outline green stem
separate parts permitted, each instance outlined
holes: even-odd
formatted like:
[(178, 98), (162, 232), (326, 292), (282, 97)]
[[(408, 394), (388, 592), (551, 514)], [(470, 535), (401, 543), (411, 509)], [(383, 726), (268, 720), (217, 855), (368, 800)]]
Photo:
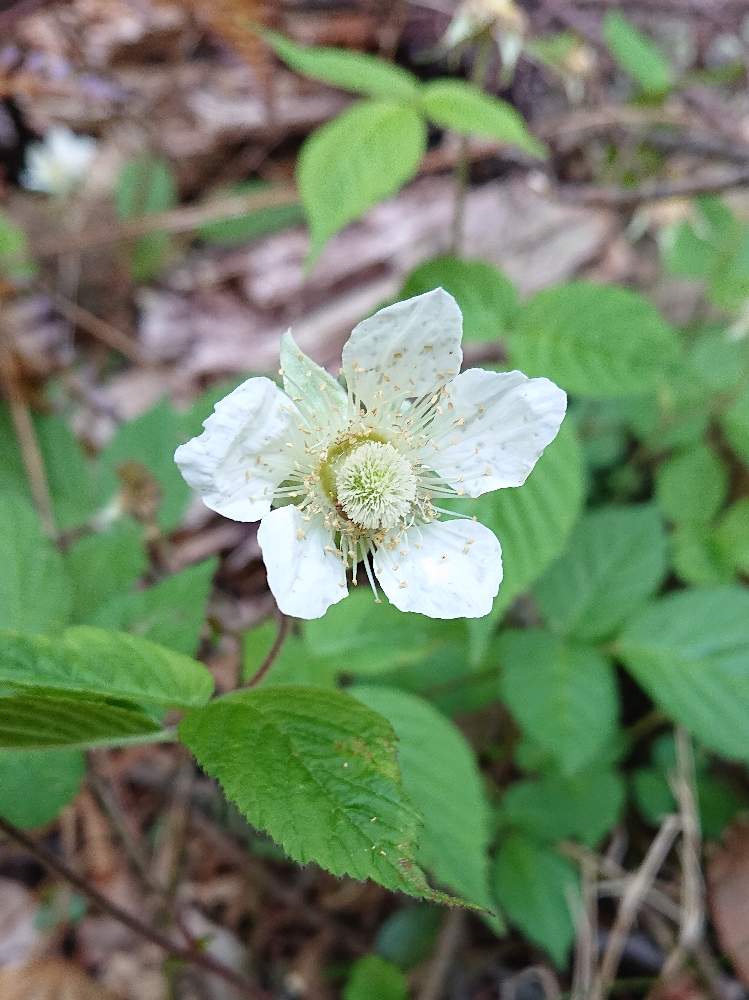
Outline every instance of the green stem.
[(58, 746), (46, 746), (39, 749), (90, 750), (104, 748), (113, 748), (163, 742), (173, 742), (177, 740), (177, 726), (172, 726), (158, 731), (121, 737), (105, 738), (95, 740), (83, 741), (79, 743), (68, 743)]
[[(454, 168), (455, 190), (455, 198), (452, 225), (451, 252), (456, 255), (460, 253), (464, 234), (465, 209), (469, 180), (470, 159), (469, 154), (469, 137), (461, 136), (460, 154)], [(482, 90), (485, 86), (488, 72), (490, 54), (493, 42), (490, 34), (486, 31), (477, 41), (477, 46), (470, 78), (472, 84)]]

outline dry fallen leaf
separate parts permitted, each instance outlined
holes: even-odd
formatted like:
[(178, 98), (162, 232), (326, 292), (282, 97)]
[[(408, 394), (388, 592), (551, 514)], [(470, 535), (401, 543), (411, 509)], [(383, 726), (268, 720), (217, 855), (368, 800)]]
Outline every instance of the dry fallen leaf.
[(59, 959), (47, 959), (25, 966), (19, 966), (0, 970), (0, 1000), (114, 1000), (114, 994), (104, 990), (101, 986), (82, 972), (75, 964)]
[(710, 906), (718, 937), (722, 950), (731, 961), (744, 984), (749, 984), (749, 821), (738, 821), (728, 828), (722, 843), (709, 860), (707, 871)]

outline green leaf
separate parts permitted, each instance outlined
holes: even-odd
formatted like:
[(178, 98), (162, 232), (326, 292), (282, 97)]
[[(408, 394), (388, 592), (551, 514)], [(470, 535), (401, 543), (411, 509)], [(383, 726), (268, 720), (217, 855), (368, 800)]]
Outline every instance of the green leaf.
[(53, 637), (24, 635), (6, 631), (0, 633), (0, 685), (21, 689), (41, 688), (71, 695), (76, 694), (130, 700), (152, 705), (182, 707), (201, 705), (211, 697), (214, 681), (205, 667), (190, 658), (143, 639), (120, 632), (112, 632), (86, 625), (72, 627)]
[(710, 525), (685, 523), (677, 525), (670, 537), (671, 559), (674, 570), (680, 579), (686, 583), (696, 586), (706, 586), (730, 582), (734, 578), (734, 573), (717, 543), (714, 529)]
[(36, 514), (26, 499), (11, 493), (0, 495), (0, 566), (0, 627), (36, 632), (58, 628), (68, 620), (71, 604), (69, 588), (62, 556), (43, 533)]
[(396, 739), (390, 723), (355, 699), (341, 692), (295, 686), (282, 686), (233, 693), (187, 715), (180, 725), (180, 736), (208, 774), (218, 779), (226, 795), (253, 825), (267, 832), (299, 863), (315, 862), (335, 874), (373, 880), (392, 890), (430, 899), (446, 898), (430, 889), (416, 861), (420, 819), (405, 795), (397, 763)]
[(749, 386), (721, 416), (721, 423), (723, 431), (729, 444), (733, 450), (745, 463), (749, 463)]
[(95, 477), (93, 464), (85, 455), (79, 442), (71, 430), (66, 420), (54, 415), (44, 415), (35, 419), (35, 427), (53, 503), (55, 522), (59, 531), (66, 531), (78, 527), (86, 522), (103, 506), (105, 499)]
[(377, 953), (388, 961), (404, 969), (410, 969), (417, 965), (431, 954), (443, 916), (439, 908), (428, 904), (411, 904), (395, 911), (381, 925), (378, 931), (375, 945)]
[[(118, 216), (125, 221), (169, 210), (177, 204), (177, 190), (175, 178), (167, 161), (147, 154), (130, 161), (124, 165), (119, 175), (115, 192), (115, 203)], [(134, 243), (131, 265), (134, 280), (139, 282), (151, 280), (160, 272), (170, 256), (172, 242), (168, 232), (153, 232), (139, 237)]]
[(492, 621), (496, 619), (516, 597), (529, 587), (564, 548), (571, 530), (579, 515), (584, 496), (584, 471), (582, 454), (572, 424), (564, 423), (557, 437), (546, 450), (523, 488), (501, 490), (480, 499), (470, 508), (478, 519), (494, 531), (502, 544), (504, 576), (493, 610)]
[(509, 341), (510, 357), (513, 364), (531, 376), (541, 375), (551, 378), (568, 391), (595, 398), (643, 394), (653, 390), (668, 374), (678, 355), (678, 343), (675, 334), (652, 305), (636, 293), (619, 287), (582, 282), (573, 282), (539, 292), (524, 305), (517, 318), (516, 328)]
[(110, 497), (122, 489), (122, 478), (127, 483), (133, 478), (153, 477), (159, 496), (158, 524), (167, 532), (179, 525), (191, 495), (190, 489), (180, 473), (173, 459), (175, 449), (183, 440), (183, 421), (167, 401), (162, 400), (144, 414), (122, 425), (98, 457), (102, 476)]
[(265, 30), (262, 36), (290, 67), (301, 74), (346, 90), (376, 98), (406, 102), (413, 100), (418, 92), (419, 82), (415, 76), (400, 67), (373, 56), (330, 47), (308, 47), (299, 45), (279, 33)]
[(169, 577), (150, 587), (130, 593), (120, 594), (97, 609), (90, 622), (104, 628), (124, 630), (189, 656), (195, 654), (205, 622), (206, 605), (212, 588), (212, 582), (217, 566), (217, 559), (208, 559)]
[(586, 769), (584, 773), (569, 777), (554, 773), (546, 775), (539, 779), (516, 782), (509, 787), (502, 799), (500, 809), (500, 822), (538, 839), (554, 843), (573, 837), (592, 848), (596, 847), (604, 836), (616, 825), (625, 802), (624, 782), (619, 774), (612, 770), (595, 770)]
[(143, 532), (141, 527), (133, 522), (124, 522), (100, 534), (93, 534), (83, 537), (68, 550), (65, 557), (66, 568), (72, 583), (73, 608), (72, 615), (74, 622), (86, 622), (93, 618), (97, 608), (130, 587), (145, 571), (148, 562), (143, 543)]
[[(198, 228), (198, 234), (204, 241), (221, 246), (232, 246), (253, 241), (270, 234), (281, 231), (303, 222), (303, 214), (300, 205), (296, 202), (287, 204), (271, 205), (227, 218), (221, 218), (205, 223)], [(251, 197), (265, 191), (273, 191), (273, 186), (267, 182), (256, 180), (251, 180), (220, 189), (214, 192), (211, 197), (217, 200), (245, 195)], [(205, 203), (206, 212), (210, 209), (211, 201)]]
[(85, 762), (82, 752), (75, 750), (0, 750), (0, 815), (6, 820), (21, 828), (32, 828), (44, 825), (56, 818), (62, 808), (76, 796), (85, 773)]
[(706, 444), (701, 443), (672, 456), (657, 469), (655, 487), (656, 499), (665, 516), (675, 523), (706, 523), (713, 519), (723, 505), (728, 491), (728, 471), (720, 457)]
[(463, 315), (464, 341), (495, 341), (506, 334), (518, 306), (517, 290), (511, 281), (493, 265), (479, 260), (465, 260), (450, 256), (441, 256), (423, 263), (407, 276), (398, 297), (404, 299), (441, 287), (450, 293), (457, 301)]
[(388, 603), (376, 604), (369, 589), (363, 587), (350, 593), (349, 597), (330, 608), (323, 619), (310, 620), (303, 623), (303, 633), (306, 647), (314, 657), (339, 662), (338, 672), (359, 676), (369, 676), (389, 672), (419, 661), (440, 646), (453, 631), (451, 625), (419, 615), (405, 615)]
[(715, 544), (724, 564), (745, 575), (749, 575), (749, 497), (744, 497), (733, 504), (726, 510), (715, 530)]
[(663, 252), (664, 264), (671, 273), (682, 277), (703, 278), (708, 275), (714, 251), (710, 242), (698, 234), (693, 224), (687, 220), (682, 220), (665, 232)]
[(593, 760), (617, 730), (618, 699), (614, 673), (608, 660), (594, 648), (565, 642), (559, 637), (538, 629), (523, 631), (507, 631), (498, 638), (497, 649), (502, 665), (500, 680), (501, 696), (525, 733), (551, 754), (565, 775), (574, 774)]
[(0, 748), (14, 748), (35, 749), (74, 747), (79, 749), (135, 740), (139, 742), (142, 737), (159, 733), (162, 728), (140, 709), (113, 704), (102, 699), (31, 691), (0, 697)]
[(685, 727), (707, 746), (728, 757), (749, 760), (749, 593), (739, 587), (725, 586), (684, 591), (668, 595), (648, 607), (627, 626), (617, 643), (618, 652), (635, 678), (665, 713)]
[(488, 859), (489, 837), (488, 809), (476, 760), (472, 749), (458, 729), (426, 701), (395, 689), (358, 685), (352, 689), (354, 696), (390, 722), (398, 738), (398, 755), (405, 791), (421, 814), (424, 823), (417, 856), (421, 864), (436, 876), (440, 882), (482, 908), (491, 910), (492, 902), (488, 884)]
[(331, 236), (362, 215), (376, 203), (396, 193), (416, 172), (426, 147), (426, 125), (416, 110), (393, 102), (368, 100), (358, 103), (319, 129), (305, 143), (298, 159), (297, 182), (311, 231), (310, 259), (314, 259)]
[(659, 47), (649, 38), (640, 32), (624, 15), (617, 11), (609, 11), (604, 15), (603, 30), (604, 39), (619, 66), (637, 82), (644, 93), (655, 96), (663, 94), (672, 87), (674, 80), (673, 68)]
[(377, 955), (368, 955), (361, 958), (353, 965), (349, 979), (343, 991), (343, 1000), (408, 1000), (408, 986), (406, 978), (399, 968)]
[(27, 237), (25, 231), (19, 226), (14, 223), (6, 213), (0, 211), (0, 276), (13, 281), (18, 281), (26, 279), (32, 276), (36, 267), (30, 257)]
[(655, 592), (665, 576), (667, 567), (666, 538), (660, 516), (653, 506), (603, 507), (588, 513), (580, 520), (572, 533), (565, 554), (553, 564), (536, 586), (535, 593), (542, 614), (548, 626), (557, 632), (584, 640), (593, 641), (607, 638), (640, 606)]
[(465, 134), (474, 134), (506, 144), (515, 146), (534, 157), (545, 158), (547, 154), (545, 146), (530, 133), (522, 116), (508, 103), (482, 91), (474, 85), (455, 79), (439, 79), (422, 85), (420, 97), (420, 106), (427, 118), (438, 126)]
[(573, 865), (550, 848), (538, 844), (520, 833), (507, 838), (500, 846), (495, 862), (494, 882), (497, 898), (510, 919), (529, 939), (546, 950), (560, 969), (564, 966), (574, 937), (574, 922), (580, 902), (578, 875)]

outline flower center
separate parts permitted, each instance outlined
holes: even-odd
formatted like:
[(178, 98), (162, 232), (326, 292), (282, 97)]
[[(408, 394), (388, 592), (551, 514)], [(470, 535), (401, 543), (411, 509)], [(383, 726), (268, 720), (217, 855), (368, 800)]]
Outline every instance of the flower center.
[(335, 471), (336, 499), (351, 521), (363, 528), (374, 530), (393, 528), (407, 517), (416, 498), (417, 481), (410, 464), (391, 444), (369, 441), (355, 448), (340, 464)]

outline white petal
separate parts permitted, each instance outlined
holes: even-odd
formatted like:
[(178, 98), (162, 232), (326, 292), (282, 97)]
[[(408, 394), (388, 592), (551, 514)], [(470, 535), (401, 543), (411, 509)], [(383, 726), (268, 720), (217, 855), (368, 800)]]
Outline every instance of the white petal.
[(204, 421), (204, 432), (176, 449), (175, 459), (185, 480), (199, 493), (207, 507), (229, 518), (240, 521), (256, 521), (269, 511), (274, 490), (289, 474), (301, 446), (298, 427), (299, 415), (291, 401), (269, 378), (259, 377), (247, 380), (216, 404), (214, 412)]
[(557, 434), (566, 410), (566, 394), (546, 378), (529, 378), (517, 371), (502, 373), (471, 369), (456, 377), (447, 387), (442, 417), (432, 427), (432, 447), (426, 449), (421, 458), (457, 490), (473, 498), (499, 488), (520, 486), (524, 483), (545, 448)]
[(329, 607), (347, 596), (347, 586), (343, 561), (333, 552), (331, 534), (320, 518), (306, 520), (295, 506), (285, 506), (272, 511), (263, 518), (258, 529), (258, 538), (266, 568), (269, 586), (281, 611), (285, 614), (299, 618), (312, 619), (322, 617)]
[(280, 359), (285, 391), (294, 402), (310, 427), (317, 430), (319, 437), (328, 434), (332, 438), (345, 427), (347, 410), (347, 395), (345, 390), (330, 374), (301, 351), (289, 331), (281, 339)]
[(394, 547), (381, 546), (374, 556), (375, 573), (388, 599), (400, 610), (416, 612), (435, 618), (482, 617), (490, 612), (502, 578), (501, 546), (495, 535), (483, 525), (467, 519), (431, 523), (410, 528)]
[(462, 314), (453, 297), (439, 288), (382, 309), (356, 326), (342, 352), (343, 369), (348, 384), (365, 403), (376, 406), (377, 392), (382, 387), (389, 395), (407, 389), (410, 396), (420, 397), (443, 385), (455, 376), (460, 369), (461, 361)]

